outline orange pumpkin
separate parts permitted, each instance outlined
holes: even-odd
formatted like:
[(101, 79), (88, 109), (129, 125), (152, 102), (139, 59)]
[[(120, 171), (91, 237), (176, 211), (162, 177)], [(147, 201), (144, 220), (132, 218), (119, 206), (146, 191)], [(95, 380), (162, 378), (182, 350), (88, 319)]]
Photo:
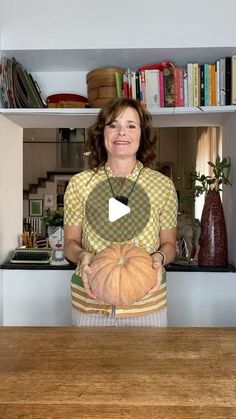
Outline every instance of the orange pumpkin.
[(114, 305), (129, 305), (141, 299), (157, 282), (157, 275), (155, 270), (152, 266), (152, 258), (145, 250), (129, 243), (123, 244), (115, 244), (101, 251), (95, 256), (91, 265), (93, 272), (90, 279), (90, 286), (93, 293), (100, 300), (106, 303)]

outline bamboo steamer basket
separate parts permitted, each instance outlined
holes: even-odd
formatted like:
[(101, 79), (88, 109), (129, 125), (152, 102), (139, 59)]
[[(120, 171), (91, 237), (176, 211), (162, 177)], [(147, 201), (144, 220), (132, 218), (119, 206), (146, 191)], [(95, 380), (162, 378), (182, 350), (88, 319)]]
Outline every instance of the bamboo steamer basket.
[(101, 108), (113, 98), (118, 96), (117, 95), (116, 82), (115, 77), (115, 73), (118, 72), (122, 74), (125, 72), (125, 69), (117, 67), (106, 67), (102, 68), (96, 69), (88, 73), (86, 78), (88, 87), (88, 100), (91, 107), (97, 108)]

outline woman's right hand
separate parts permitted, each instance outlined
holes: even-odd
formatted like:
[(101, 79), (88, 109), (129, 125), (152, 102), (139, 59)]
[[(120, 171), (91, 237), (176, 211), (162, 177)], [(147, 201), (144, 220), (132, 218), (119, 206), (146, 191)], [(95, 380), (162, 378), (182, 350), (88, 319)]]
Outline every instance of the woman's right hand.
[(84, 251), (81, 255), (80, 267), (82, 280), (84, 285), (85, 290), (89, 297), (93, 299), (96, 299), (96, 296), (93, 294), (89, 284), (89, 277), (92, 273), (92, 270), (90, 266), (92, 262), (94, 255), (91, 253)]

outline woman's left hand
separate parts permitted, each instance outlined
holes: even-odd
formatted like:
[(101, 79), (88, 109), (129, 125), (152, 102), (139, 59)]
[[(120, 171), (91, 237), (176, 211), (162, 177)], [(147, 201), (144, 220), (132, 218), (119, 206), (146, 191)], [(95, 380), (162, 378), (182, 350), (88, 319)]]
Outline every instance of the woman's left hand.
[(159, 256), (157, 255), (159, 254), (154, 254), (151, 256), (153, 260), (153, 267), (156, 271), (156, 275), (157, 279), (156, 283), (148, 292), (145, 296), (140, 299), (140, 301), (148, 299), (150, 297), (159, 290), (161, 283), (163, 271), (162, 273), (162, 264)]

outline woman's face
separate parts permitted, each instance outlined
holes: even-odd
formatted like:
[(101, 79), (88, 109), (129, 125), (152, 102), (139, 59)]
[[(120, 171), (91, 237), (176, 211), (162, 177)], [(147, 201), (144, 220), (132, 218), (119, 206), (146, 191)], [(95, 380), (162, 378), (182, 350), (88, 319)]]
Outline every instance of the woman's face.
[(140, 142), (141, 132), (140, 122), (138, 113), (134, 108), (128, 107), (121, 112), (111, 124), (105, 126), (104, 133), (104, 143), (109, 157), (124, 157), (135, 156), (138, 150)]

